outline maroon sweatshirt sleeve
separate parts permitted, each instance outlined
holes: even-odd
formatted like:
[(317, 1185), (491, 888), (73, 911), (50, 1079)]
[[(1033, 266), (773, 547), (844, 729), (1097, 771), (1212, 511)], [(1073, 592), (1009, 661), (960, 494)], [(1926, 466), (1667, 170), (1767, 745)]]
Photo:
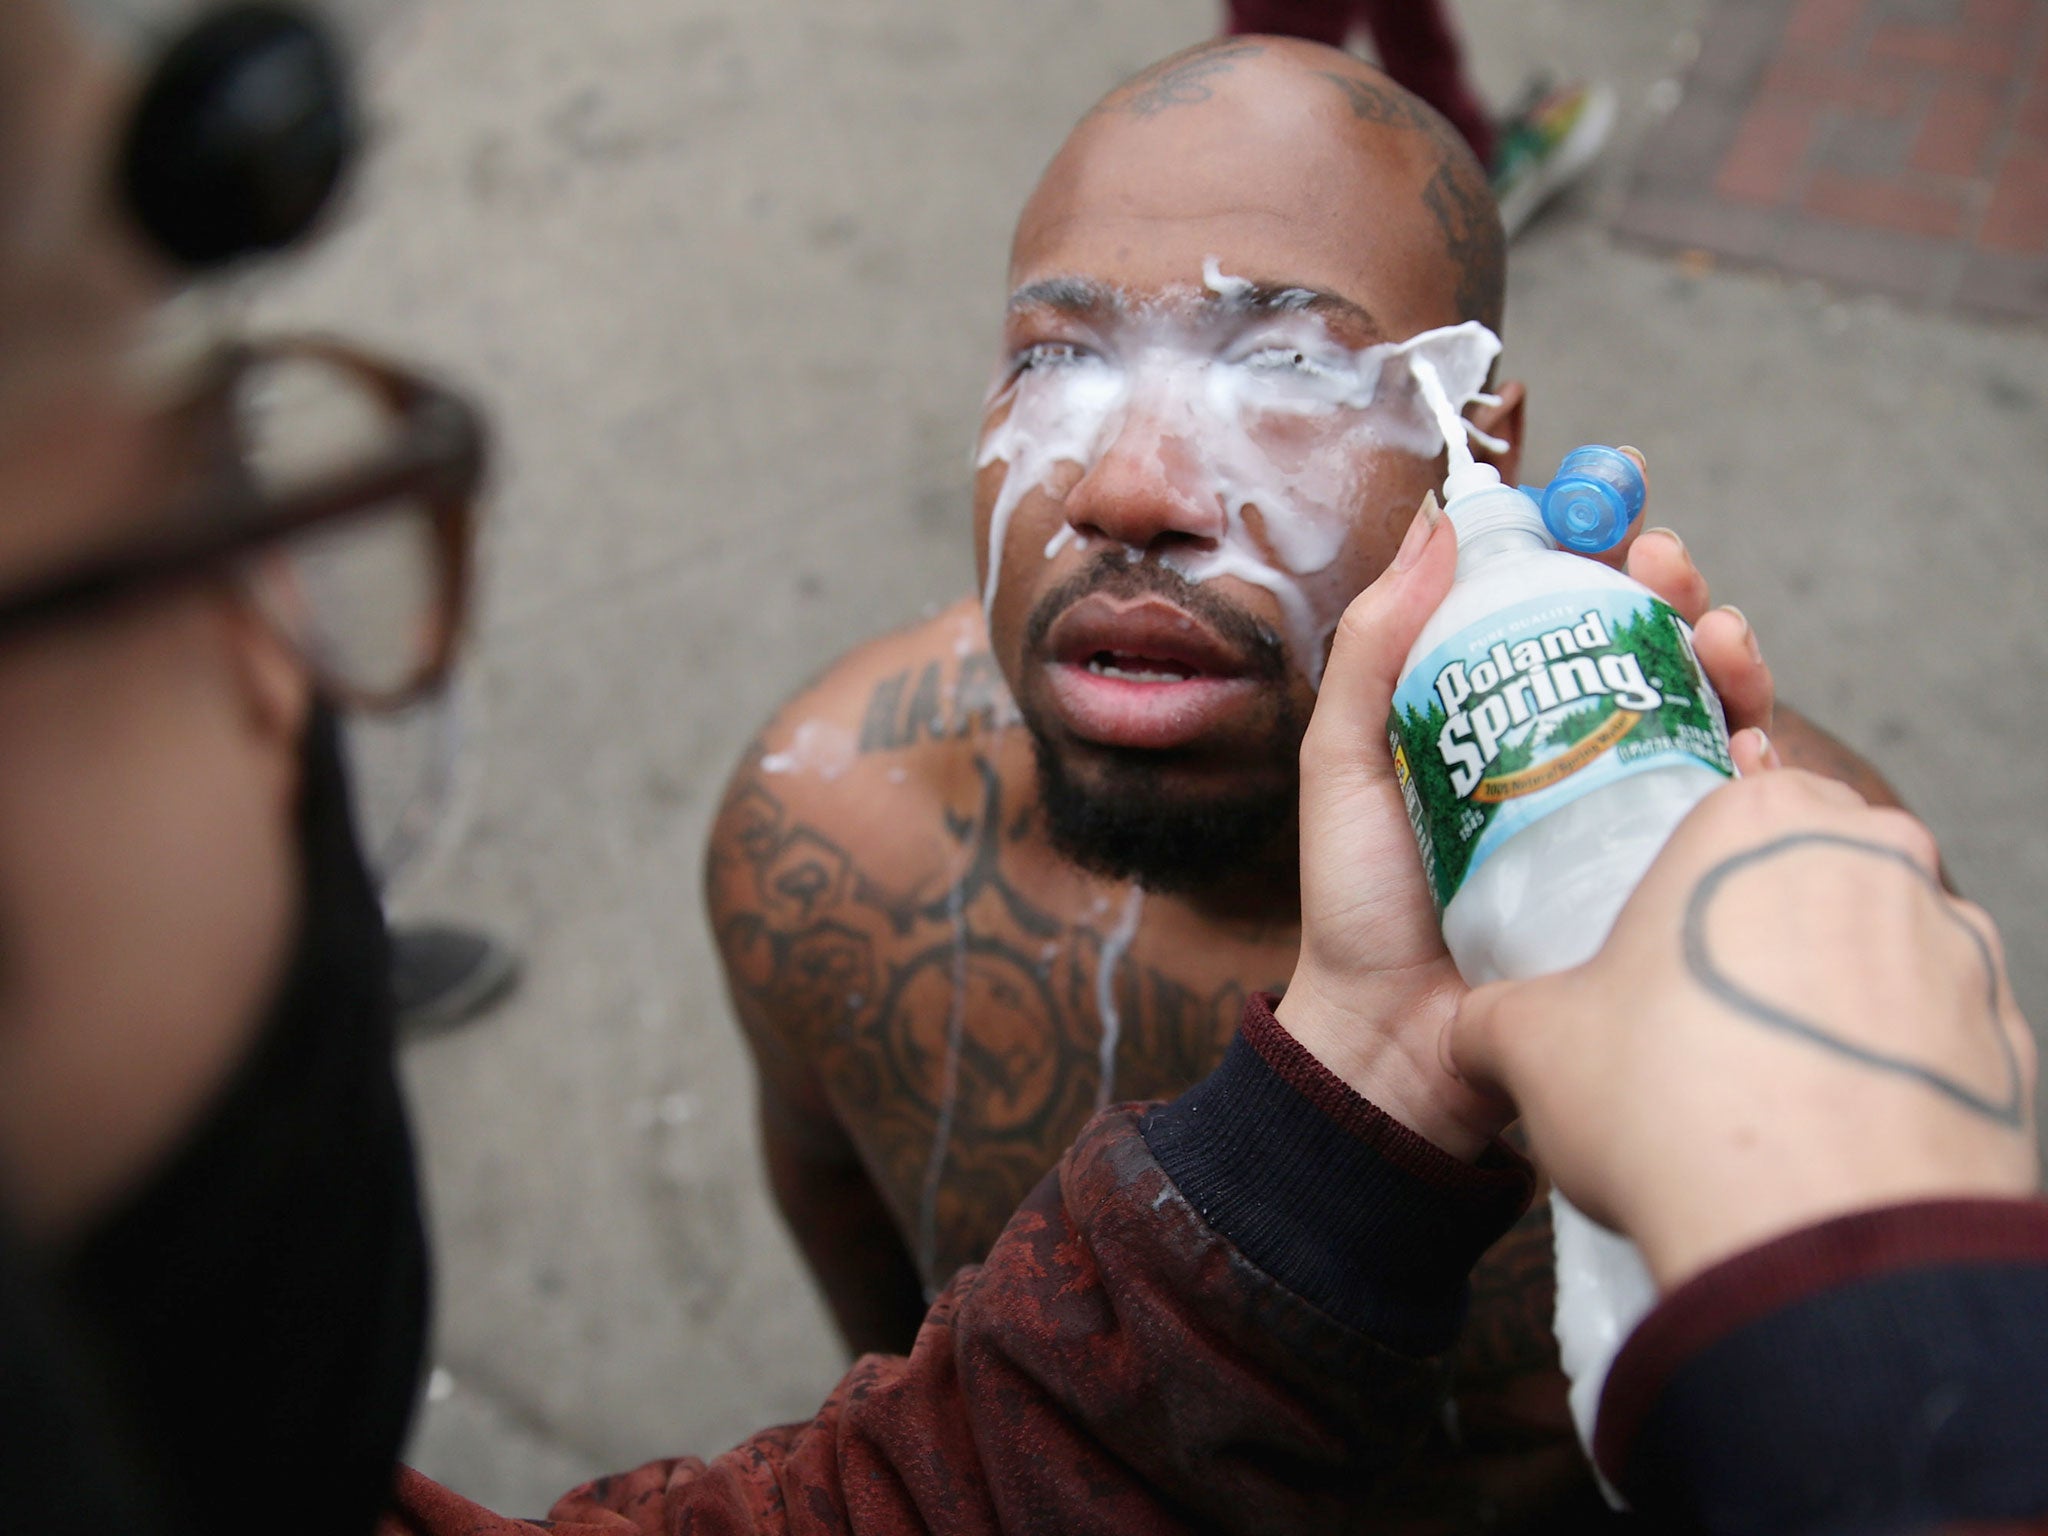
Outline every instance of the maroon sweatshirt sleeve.
[[(983, 1265), (961, 1271), (931, 1311), (909, 1357), (859, 1360), (811, 1421), (762, 1432), (714, 1461), (675, 1458), (595, 1481), (566, 1495), (552, 1511), (556, 1533), (912, 1532), (1167, 1532), (1227, 1526), (1248, 1531), (1351, 1527), (1370, 1506), (1375, 1475), (1396, 1465), (1436, 1418), (1466, 1270), (1527, 1204), (1529, 1169), (1504, 1149), (1470, 1167), (1441, 1154), (1353, 1095), (1280, 1030), (1258, 998), (1222, 1067), (1180, 1100), (1148, 1111), (1124, 1105), (1099, 1116), (1013, 1219)], [(485, 1536), (522, 1529), (406, 1470), (385, 1536)]]
[(1799, 1230), (1715, 1265), (1674, 1290), (1640, 1325), (1618, 1356), (1603, 1393), (1595, 1449), (1602, 1470), (1644, 1515), (1681, 1515), (1689, 1527), (1712, 1533), (1892, 1532), (2048, 1522), (2048, 1204), (2037, 1200), (1941, 1200), (1859, 1212)]

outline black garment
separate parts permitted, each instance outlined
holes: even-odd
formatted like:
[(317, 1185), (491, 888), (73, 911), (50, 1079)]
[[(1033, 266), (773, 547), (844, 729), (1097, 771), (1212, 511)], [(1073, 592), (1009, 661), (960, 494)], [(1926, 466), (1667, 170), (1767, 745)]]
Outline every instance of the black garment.
[(89, 1368), (91, 1353), (63, 1313), (44, 1277), (0, 1230), (0, 1530), (31, 1528), (43, 1536), (96, 1536), (113, 1531), (128, 1536), (155, 1536), (166, 1529), (152, 1513), (116, 1422), (101, 1373)]
[[(265, 1528), (289, 1489), (293, 1532), (363, 1534), (387, 1498), (414, 1401), (425, 1344), (429, 1276), (410, 1145), (394, 1071), (387, 952), (380, 907), (356, 849), (333, 718), (320, 710), (307, 728), (300, 821), (304, 895), (297, 947), (269, 1019), (215, 1106), (159, 1175), (82, 1242), (54, 1279), (58, 1309), (37, 1321), (22, 1305), (0, 1320), (0, 1354), (70, 1378), (75, 1399), (48, 1468), (24, 1462), (21, 1415), (35, 1408), (10, 1389), (1, 1398), (0, 1488), (44, 1491), (7, 1512), (74, 1506), (79, 1478), (117, 1490), (125, 1480), (160, 1511), (163, 1531)], [(129, 1520), (99, 1530), (147, 1529)]]
[(1603, 1394), (1596, 1449), (1603, 1469), (1644, 1512), (1684, 1512), (1689, 1527), (1723, 1536), (1919, 1533), (1971, 1522), (2048, 1530), (2048, 1202), (1962, 1198), (1924, 1201), (1851, 1213), (1785, 1235), (1719, 1263), (1674, 1290), (1639, 1326), (1618, 1357)]

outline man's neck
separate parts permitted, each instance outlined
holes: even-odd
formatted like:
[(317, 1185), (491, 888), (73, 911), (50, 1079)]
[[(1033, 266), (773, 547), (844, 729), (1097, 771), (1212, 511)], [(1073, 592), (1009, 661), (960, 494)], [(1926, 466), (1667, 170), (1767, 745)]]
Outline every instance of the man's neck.
[(1204, 885), (1175, 891), (1171, 897), (1185, 906), (1201, 921), (1223, 927), (1264, 931), (1298, 928), (1300, 919), (1299, 833), (1291, 820), (1259, 854)]

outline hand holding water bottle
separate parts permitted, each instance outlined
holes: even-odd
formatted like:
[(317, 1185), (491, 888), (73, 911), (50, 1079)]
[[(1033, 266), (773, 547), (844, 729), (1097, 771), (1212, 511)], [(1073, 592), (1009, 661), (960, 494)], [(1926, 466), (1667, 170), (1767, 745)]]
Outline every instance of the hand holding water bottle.
[(1446, 1057), (1469, 1088), (1513, 1100), (1544, 1170), (1578, 1207), (1636, 1242), (1660, 1291), (1773, 1236), (1849, 1211), (1930, 1197), (2024, 1195), (2036, 1189), (2033, 1040), (2013, 1000), (1995, 929), (1982, 911), (1942, 890), (1933, 837), (1905, 812), (1871, 809), (1847, 786), (1787, 769), (1738, 782), (1712, 794), (1682, 824), (1628, 903), (1598, 956), (1572, 971), (1472, 991), (1446, 1037)]
[[(1302, 748), (1302, 944), (1297, 968), (1278, 1011), (1279, 1020), (1334, 1072), (1415, 1131), (1456, 1155), (1474, 1156), (1511, 1116), (1497, 1098), (1476, 1091), (1444, 1069), (1437, 1043), (1466, 990), (1445, 945), (1386, 741), (1388, 709), (1407, 653), (1449, 590), (1457, 567), (1456, 534), (1430, 497), (1389, 569), (1352, 603), (1338, 629), (1318, 703)], [(1772, 679), (1745, 619), (1734, 609), (1710, 609), (1708, 586), (1675, 534), (1652, 529), (1604, 556), (1657, 593), (1694, 627), (1694, 649), (1726, 708), (1739, 768), (1760, 762), (1773, 701)]]

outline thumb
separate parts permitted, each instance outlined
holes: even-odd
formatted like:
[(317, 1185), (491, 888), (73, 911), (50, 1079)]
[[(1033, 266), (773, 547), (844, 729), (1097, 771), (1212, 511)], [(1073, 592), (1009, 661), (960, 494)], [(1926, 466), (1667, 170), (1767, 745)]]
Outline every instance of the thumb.
[(1451, 586), (1456, 570), (1456, 536), (1432, 492), (1425, 500), (1392, 564), (1349, 605), (1338, 626), (1303, 749), (1304, 759), (1320, 758), (1327, 768), (1386, 764), (1386, 723), (1401, 668), (1411, 647)]
[(1526, 1022), (1516, 1023), (1517, 1003), (1529, 988), (1544, 985), (1540, 982), (1493, 982), (1466, 993), (1456, 1013), (1444, 1025), (1439, 1038), (1439, 1058), (1446, 1071), (1475, 1093), (1512, 1105), (1515, 1065), (1510, 1054), (1516, 1045), (1526, 1042)]

